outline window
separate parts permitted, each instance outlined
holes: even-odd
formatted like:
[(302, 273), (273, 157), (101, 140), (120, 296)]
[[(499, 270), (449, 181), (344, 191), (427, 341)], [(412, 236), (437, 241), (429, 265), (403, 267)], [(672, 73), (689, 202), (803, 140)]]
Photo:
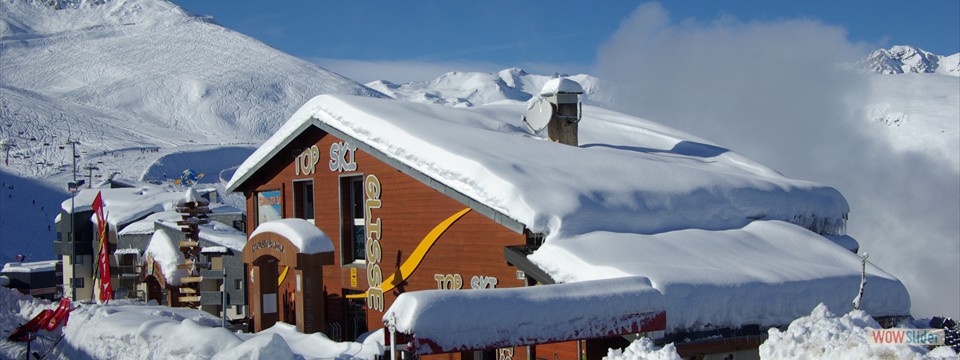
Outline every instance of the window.
[(341, 206), (340, 210), (341, 218), (341, 254), (344, 264), (364, 261), (366, 259), (365, 246), (364, 194), (363, 187), (363, 180), (362, 176), (350, 176), (340, 178), (340, 194)]
[[(83, 264), (83, 256), (78, 255), (74, 255), (72, 258), (72, 260), (73, 264), (78, 265)], [(82, 288), (82, 285), (81, 286)]]
[(294, 215), (294, 217), (308, 220), (313, 222), (314, 218), (314, 197), (313, 180), (299, 180), (293, 182)]
[(71, 284), (72, 286), (77, 288), (81, 288), (85, 287), (84, 284), (84, 278), (72, 278), (72, 280), (73, 280)]
[(242, 279), (234, 279), (234, 286), (235, 290), (242, 290)]

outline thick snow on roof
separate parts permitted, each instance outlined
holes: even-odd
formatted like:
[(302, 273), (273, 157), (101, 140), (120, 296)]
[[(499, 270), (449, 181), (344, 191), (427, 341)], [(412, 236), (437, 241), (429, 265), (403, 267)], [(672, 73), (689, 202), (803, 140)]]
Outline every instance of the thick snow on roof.
[[(435, 346), (445, 352), (551, 342), (616, 335), (635, 324), (639, 328), (644, 320), (652, 320), (652, 316), (663, 311), (665, 307), (662, 295), (651, 287), (647, 278), (634, 277), (567, 284), (535, 287), (456, 291), (435, 290), (401, 293), (384, 315), (385, 322), (393, 321), (398, 332), (414, 335), (417, 340), (429, 342), (414, 344)], [(432, 353), (430, 348), (417, 348), (418, 355)], [(459, 321), (450, 321), (451, 314), (455, 314)]]
[(229, 225), (216, 221), (212, 221), (208, 224), (200, 226), (199, 236), (201, 240), (206, 240), (226, 247), (238, 252), (241, 252), (247, 241), (246, 233), (238, 230)]
[(182, 215), (174, 211), (164, 211), (160, 212), (154, 213), (138, 221), (131, 223), (117, 233), (120, 235), (145, 234), (153, 234), (156, 230), (155, 222), (165, 222), (174, 223), (182, 219)]
[(734, 153), (682, 132), (639, 118), (594, 107), (584, 106), (579, 148), (558, 144), (529, 135), (519, 120), (525, 108), (523, 103), (492, 105), (466, 109), (346, 96), (321, 95), (308, 102), (239, 167), (227, 187), (232, 191), (303, 128), (323, 122), (524, 225), (534, 232), (576, 234), (600, 231), (652, 233), (689, 228), (717, 230), (741, 227), (755, 218), (791, 220), (808, 225), (841, 226), (848, 207), (846, 200), (833, 188), (785, 178), (774, 171)]
[(178, 269), (177, 266), (185, 263), (185, 259), (180, 251), (178, 242), (168, 236), (162, 231), (158, 231), (153, 233), (145, 253), (147, 255), (152, 256), (156, 264), (161, 268), (167, 283), (174, 286), (179, 286), (181, 278), (187, 275), (186, 270)]
[(0, 272), (5, 273), (25, 273), (49, 271), (54, 272), (56, 264), (60, 261), (56, 260), (47, 260), (49, 261), (26, 262), (13, 262), (5, 264)]
[(541, 96), (552, 96), (558, 93), (577, 94), (583, 94), (584, 91), (581, 85), (575, 81), (565, 78), (555, 78), (546, 82), (538, 94)]
[(178, 206), (183, 206), (187, 203), (193, 202), (202, 205), (209, 205), (209, 201), (201, 197), (199, 193), (192, 187), (189, 187), (185, 192), (183, 196), (177, 203)]
[[(849, 308), (859, 289), (861, 264), (858, 256), (823, 237), (795, 225), (779, 221), (756, 221), (740, 229), (720, 231), (682, 230), (649, 235), (599, 232), (549, 241), (528, 258), (559, 282), (574, 282), (626, 276), (644, 276), (664, 295), (667, 306), (668, 330), (698, 330), (709, 325), (734, 326), (747, 324), (782, 325), (808, 313), (820, 302), (835, 308)], [(864, 309), (875, 316), (908, 315), (910, 306), (909, 296), (903, 285), (894, 277), (868, 263), (868, 287), (863, 304)]]
[(269, 232), (275, 233), (282, 236), (293, 243), (299, 248), (301, 253), (312, 254), (330, 252), (334, 252), (332, 241), (329, 237), (318, 228), (314, 224), (303, 219), (295, 218), (287, 218), (268, 222), (260, 224), (250, 235), (251, 239), (259, 234)]
[[(116, 226), (122, 226), (151, 214), (172, 209), (176, 203), (184, 197), (184, 192), (168, 186), (160, 186), (142, 183), (139, 187), (131, 188), (93, 189), (86, 189), (79, 192), (74, 199), (75, 211), (79, 212), (91, 210), (93, 201), (99, 191), (101, 193), (107, 218), (109, 223)], [(61, 203), (61, 208), (69, 214), (71, 207), (71, 200), (67, 199)]]

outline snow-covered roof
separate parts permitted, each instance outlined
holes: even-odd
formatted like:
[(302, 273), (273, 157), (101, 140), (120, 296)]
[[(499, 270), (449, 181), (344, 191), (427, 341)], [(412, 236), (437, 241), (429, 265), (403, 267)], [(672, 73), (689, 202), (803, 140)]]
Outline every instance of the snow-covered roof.
[(177, 206), (183, 206), (187, 203), (198, 203), (201, 205), (209, 205), (209, 201), (201, 197), (199, 193), (192, 187), (189, 187), (185, 192), (182, 198), (177, 202)]
[(349, 96), (321, 95), (307, 102), (287, 122), (237, 169), (227, 187), (232, 192), (306, 128), (312, 126), (338, 131), (374, 155), (397, 162), (456, 191), (537, 233), (573, 235), (595, 231), (613, 231), (645, 234), (688, 228), (716, 230), (738, 228), (755, 219), (782, 219), (810, 226), (840, 227), (849, 208), (845, 199), (836, 189), (808, 182), (789, 179), (766, 167), (706, 141), (647, 120), (586, 105), (580, 125), (581, 147), (556, 144), (528, 134), (520, 119), (525, 109), (523, 103), (490, 105), (466, 109)]
[(187, 275), (186, 269), (178, 269), (178, 265), (185, 264), (185, 259), (180, 251), (178, 242), (168, 236), (162, 231), (155, 231), (152, 236), (145, 252), (145, 255), (152, 256), (155, 262), (160, 268), (164, 276), (167, 283), (174, 286), (179, 286), (181, 278)]
[[(108, 222), (115, 226), (123, 226), (151, 214), (171, 209), (185, 196), (183, 190), (178, 190), (168, 186), (163, 186), (141, 183), (138, 187), (128, 188), (83, 189), (75, 197), (73, 205), (76, 212), (92, 210), (92, 203), (98, 192), (101, 193)], [(60, 204), (65, 212), (69, 213), (71, 209), (71, 200), (67, 199)]]
[(199, 238), (231, 249), (240, 253), (248, 240), (245, 232), (236, 229), (229, 225), (216, 221), (212, 221), (208, 224), (200, 225)]
[(114, 253), (119, 255), (128, 254), (137, 254), (139, 255), (142, 251), (141, 249), (131, 248), (120, 248), (122, 249), (117, 249)]
[[(749, 324), (773, 326), (786, 324), (822, 303), (834, 308), (848, 308), (859, 290), (861, 263), (857, 255), (821, 236), (795, 225), (780, 221), (755, 221), (739, 229), (716, 231), (689, 229), (649, 235), (599, 232), (548, 241), (528, 258), (558, 282), (576, 282), (627, 276), (642, 276), (648, 279), (653, 287), (662, 293), (666, 304), (668, 330), (697, 330), (709, 326), (734, 326)], [(867, 269), (869, 290), (865, 292), (864, 309), (875, 316), (909, 315), (910, 299), (905, 287), (894, 277), (868, 262)]]
[(25, 262), (14, 262), (5, 264), (0, 272), (5, 273), (24, 273), (54, 271), (56, 264), (60, 261), (56, 260), (47, 260), (49, 261)]
[(334, 251), (332, 240), (322, 231), (312, 223), (303, 219), (295, 218), (289, 218), (261, 223), (250, 235), (251, 239), (259, 234), (271, 232), (282, 236), (298, 247), (300, 253), (309, 254), (314, 254), (330, 252)]
[(208, 246), (201, 249), (201, 253), (210, 254), (225, 254), (229, 253), (227, 247), (223, 246)]
[[(545, 244), (528, 258), (555, 280), (565, 283), (624, 277), (646, 277), (665, 298), (670, 330), (757, 324), (784, 325), (822, 302), (832, 306), (849, 305), (859, 287), (859, 257), (816, 233), (842, 235), (849, 207), (845, 198), (831, 187), (784, 177), (775, 171), (720, 146), (651, 121), (595, 107), (583, 106), (579, 147), (553, 143), (528, 133), (521, 122), (524, 103), (502, 103), (466, 109), (324, 94), (309, 101), (238, 168), (227, 187), (236, 190), (305, 129), (312, 126), (336, 135), (379, 159), (400, 167), (416, 178), (431, 180), (466, 197), (468, 206), (482, 206), (528, 230), (546, 234)], [(873, 292), (866, 306), (876, 316), (909, 314), (910, 300), (903, 285), (894, 277), (871, 265), (868, 278)]]
[(161, 212), (154, 213), (140, 220), (129, 224), (123, 229), (118, 232), (119, 236), (136, 234), (145, 235), (154, 233), (156, 230), (155, 222), (174, 223), (182, 219), (181, 214), (174, 211), (163, 211)]
[[(662, 295), (651, 287), (647, 278), (631, 277), (548, 286), (457, 291), (433, 290), (401, 293), (383, 316), (384, 323), (395, 325), (398, 332), (413, 336), (415, 352), (420, 355), (435, 353), (514, 346), (613, 336), (652, 330), (663, 330), (662, 319), (656, 324), (665, 307)], [(450, 321), (453, 313), (458, 321)]]
[(547, 97), (555, 95), (559, 93), (576, 94), (583, 94), (584, 91), (581, 85), (575, 81), (561, 77), (559, 78), (551, 79), (545, 83), (539, 94), (541, 96)]

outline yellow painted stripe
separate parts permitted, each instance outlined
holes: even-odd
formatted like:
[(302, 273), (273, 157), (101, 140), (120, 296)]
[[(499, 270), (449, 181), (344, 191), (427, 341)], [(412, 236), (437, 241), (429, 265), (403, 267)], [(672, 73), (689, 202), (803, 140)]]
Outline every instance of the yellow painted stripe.
[(282, 273), (280, 275), (278, 279), (278, 286), (282, 283), (285, 278), (286, 274), (287, 275), (289, 268), (289, 266), (286, 266)]
[[(396, 273), (383, 280), (381, 289), (385, 293), (392, 290), (398, 285), (408, 278), (419, 266), (429, 251), (447, 229), (472, 209), (466, 208), (449, 217), (434, 227), (421, 241), (408, 258), (400, 267)], [(362, 298), (366, 297), (366, 293), (347, 295), (346, 298)]]

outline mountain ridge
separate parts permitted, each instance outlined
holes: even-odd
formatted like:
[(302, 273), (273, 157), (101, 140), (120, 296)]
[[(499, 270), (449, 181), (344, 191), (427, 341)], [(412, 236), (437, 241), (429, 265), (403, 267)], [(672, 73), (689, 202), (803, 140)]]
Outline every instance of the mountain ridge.
[(887, 49), (876, 49), (854, 66), (862, 72), (882, 74), (928, 73), (932, 73), (955, 76), (960, 76), (960, 53), (947, 56), (938, 55), (913, 46), (897, 45)]

